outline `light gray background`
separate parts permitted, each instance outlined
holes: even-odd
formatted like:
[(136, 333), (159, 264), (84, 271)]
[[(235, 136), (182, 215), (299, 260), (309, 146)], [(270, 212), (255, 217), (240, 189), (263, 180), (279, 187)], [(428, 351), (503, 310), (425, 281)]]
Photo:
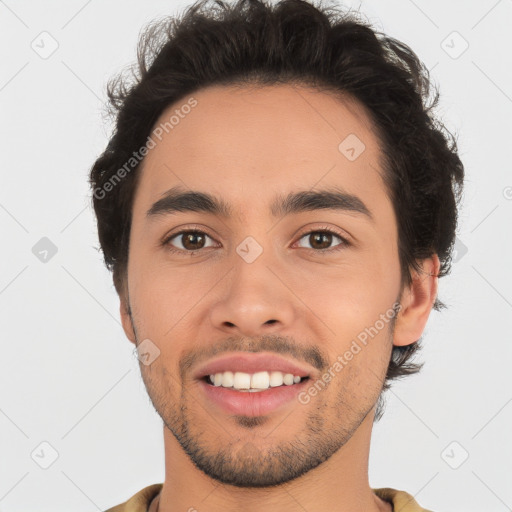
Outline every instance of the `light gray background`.
[[(111, 127), (102, 119), (106, 80), (134, 60), (138, 31), (153, 17), (178, 13), (189, 2), (80, 0), (36, 2), (0, 0), (0, 133), (1, 141), (0, 230), (2, 234), (0, 274), (1, 369), (0, 374), (0, 511), (100, 511), (123, 501), (146, 485), (164, 480), (162, 428), (145, 392), (135, 355), (120, 326), (117, 297), (99, 252), (94, 219), (89, 205), (88, 170), (105, 145)], [(512, 411), (511, 360), (512, 280), (511, 263), (512, 177), (510, 160), (512, 103), (511, 48), (512, 1), (373, 1), (346, 3), (366, 14), (378, 29), (409, 44), (432, 72), (433, 79), (442, 86), (440, 114), (449, 129), (459, 134), (459, 149), (467, 174), (464, 204), (460, 219), (458, 254), (451, 276), (440, 279), (440, 296), (450, 309), (432, 313), (424, 337), (424, 348), (419, 358), (427, 363), (420, 374), (393, 385), (384, 418), (375, 426), (370, 457), (370, 484), (374, 487), (389, 486), (411, 492), (422, 506), (439, 512), (512, 510)], [(43, 262), (32, 251), (43, 236), (56, 245), (57, 253)], [(39, 54), (50, 50), (54, 38), (59, 48), (46, 59)], [(59, 457), (45, 470), (41, 466), (51, 462), (54, 449)], [(207, 510), (207, 502), (194, 504), (199, 511)], [(466, 40), (470, 47), (458, 56)]]

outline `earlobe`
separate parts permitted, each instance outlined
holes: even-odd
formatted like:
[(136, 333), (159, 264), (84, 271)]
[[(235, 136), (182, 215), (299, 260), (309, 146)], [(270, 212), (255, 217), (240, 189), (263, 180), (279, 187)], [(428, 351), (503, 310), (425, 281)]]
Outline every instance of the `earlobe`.
[(120, 297), (120, 315), (123, 329), (127, 337), (132, 343), (136, 345), (136, 340), (129, 304), (123, 297)]
[(397, 316), (394, 333), (394, 339), (393, 344), (396, 346), (404, 346), (412, 344), (419, 340), (423, 332), (437, 295), (438, 287), (438, 277), (440, 266), (440, 262), (437, 254), (433, 254), (430, 258), (425, 259), (421, 261), (422, 272), (412, 271), (412, 283), (404, 289), (401, 300), (401, 308)]

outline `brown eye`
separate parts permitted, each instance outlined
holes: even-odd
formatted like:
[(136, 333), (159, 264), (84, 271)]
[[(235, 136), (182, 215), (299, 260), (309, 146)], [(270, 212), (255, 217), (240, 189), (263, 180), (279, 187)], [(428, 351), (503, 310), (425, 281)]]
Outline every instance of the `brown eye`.
[(309, 241), (313, 248), (320, 249), (326, 249), (331, 245), (332, 241), (332, 235), (325, 233), (314, 233), (309, 235)]
[[(311, 231), (303, 235), (300, 240), (306, 239), (307, 243), (309, 243), (312, 249), (315, 249), (319, 251), (325, 251), (329, 249), (335, 250), (349, 244), (344, 238), (337, 234), (329, 230), (317, 230), (315, 231)], [(332, 246), (333, 241), (337, 238), (342, 242)], [(304, 247), (304, 245), (301, 245), (299, 241), (299, 246)]]
[(206, 247), (211, 247), (206, 245), (207, 239), (212, 239), (207, 234), (200, 231), (194, 231), (190, 230), (188, 231), (183, 231), (175, 234), (168, 238), (165, 242), (166, 245), (170, 245), (172, 250), (187, 252), (191, 252), (202, 249)]
[(182, 244), (186, 249), (191, 250), (201, 249), (205, 242), (205, 238), (202, 234), (196, 233), (190, 233), (182, 235)]

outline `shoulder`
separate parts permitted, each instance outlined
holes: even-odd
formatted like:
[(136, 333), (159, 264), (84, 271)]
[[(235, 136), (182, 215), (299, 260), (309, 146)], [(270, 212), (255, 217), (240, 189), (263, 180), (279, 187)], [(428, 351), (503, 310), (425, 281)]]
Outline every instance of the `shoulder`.
[(159, 493), (163, 485), (162, 482), (158, 484), (153, 484), (144, 488), (135, 494), (125, 502), (109, 509), (104, 512), (146, 512), (152, 499)]
[(380, 498), (393, 504), (394, 510), (404, 512), (433, 512), (421, 507), (417, 502), (413, 496), (405, 491), (391, 488), (377, 488), (371, 490)]

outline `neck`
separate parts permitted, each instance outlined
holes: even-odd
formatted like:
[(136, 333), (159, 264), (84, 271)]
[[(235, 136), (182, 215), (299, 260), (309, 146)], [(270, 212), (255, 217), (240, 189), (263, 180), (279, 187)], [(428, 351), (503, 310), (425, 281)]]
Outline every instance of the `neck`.
[(226, 512), (242, 510), (246, 512), (281, 512), (285, 510), (306, 510), (310, 512), (325, 512), (325, 510), (335, 510), (339, 512), (375, 512), (392, 511), (391, 505), (378, 498), (370, 488), (368, 480), (368, 463), (371, 433), (373, 424), (373, 415), (369, 413), (348, 442), (326, 461), (302, 476), (279, 486), (262, 488), (242, 488), (224, 484), (214, 480), (196, 468), (169, 430), (164, 426), (165, 461), (166, 467), (165, 480), (159, 498), (159, 512), (189, 511), (194, 512)]

